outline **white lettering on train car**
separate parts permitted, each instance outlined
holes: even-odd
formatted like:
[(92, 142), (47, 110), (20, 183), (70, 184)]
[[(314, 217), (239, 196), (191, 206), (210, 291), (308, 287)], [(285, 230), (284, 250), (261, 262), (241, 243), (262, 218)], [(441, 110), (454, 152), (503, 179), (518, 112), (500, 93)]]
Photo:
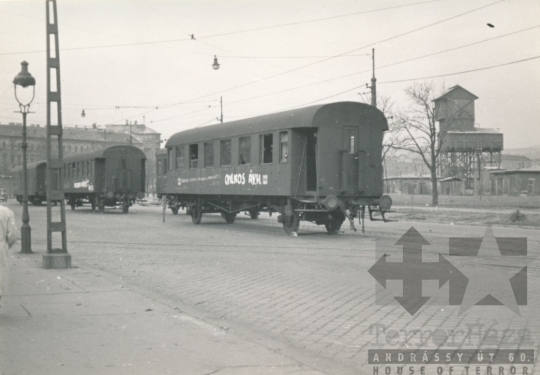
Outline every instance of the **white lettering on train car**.
[(250, 172), (248, 182), (252, 185), (261, 185), (262, 183), (262, 176), (261, 174), (253, 173), (251, 170)]
[(245, 173), (233, 174), (225, 174), (224, 181), (225, 185), (245, 185), (247, 181), (249, 185), (268, 185), (268, 175), (264, 175), (256, 173), (250, 171), (248, 175), (246, 182), (246, 178)]
[(246, 182), (245, 175), (246, 174), (243, 173), (239, 174), (226, 174), (224, 179), (225, 185), (244, 185)]
[(90, 181), (87, 179), (77, 183), (74, 183), (74, 188), (87, 188), (89, 184)]

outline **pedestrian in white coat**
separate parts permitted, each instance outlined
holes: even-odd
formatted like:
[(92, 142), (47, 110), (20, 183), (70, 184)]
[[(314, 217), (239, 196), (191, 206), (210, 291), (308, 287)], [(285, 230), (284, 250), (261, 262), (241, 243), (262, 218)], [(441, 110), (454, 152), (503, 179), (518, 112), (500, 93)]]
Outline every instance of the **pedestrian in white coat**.
[(7, 285), (9, 269), (9, 249), (14, 245), (18, 238), (18, 233), (16, 225), (14, 213), (8, 208), (0, 205), (0, 299), (5, 292)]

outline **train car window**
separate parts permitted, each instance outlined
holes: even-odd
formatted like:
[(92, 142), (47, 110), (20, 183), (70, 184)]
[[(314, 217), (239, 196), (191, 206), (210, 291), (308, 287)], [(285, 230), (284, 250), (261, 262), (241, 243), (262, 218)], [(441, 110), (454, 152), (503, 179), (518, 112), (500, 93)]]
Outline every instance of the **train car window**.
[(289, 139), (288, 132), (280, 132), (280, 162), (283, 163), (288, 162), (288, 145)]
[(251, 137), (240, 137), (239, 140), (239, 160), (238, 164), (243, 165), (250, 164), (251, 148)]
[(81, 172), (83, 177), (87, 176), (86, 175), (86, 161), (83, 161), (82, 164), (82, 170)]
[(127, 168), (127, 162), (125, 158), (121, 158), (120, 161), (120, 169), (122, 170), (126, 170)]
[(184, 161), (183, 150), (183, 146), (177, 146), (176, 148), (175, 146), (176, 154), (176, 169), (180, 169), (183, 168)]
[(349, 145), (349, 154), (354, 154), (355, 152), (355, 136), (353, 135), (350, 136)]
[(157, 173), (160, 177), (162, 174), (162, 160), (158, 159), (157, 162)]
[(213, 142), (206, 142), (208, 143), (204, 143), (204, 151), (205, 155), (204, 166), (207, 167), (214, 167), (214, 146)]
[(175, 159), (174, 152), (174, 148), (169, 148), (168, 151), (168, 164), (169, 170), (173, 170), (174, 163)]
[(94, 174), (94, 160), (91, 160), (90, 162), (91, 166), (90, 171), (90, 175), (93, 176)]
[(71, 175), (72, 177), (76, 177), (77, 176), (76, 171), (76, 163), (73, 163), (72, 166), (72, 171)]
[(228, 140), (221, 140), (220, 143), (220, 165), (223, 166), (227, 166), (231, 165), (232, 156), (231, 139), (226, 139)]
[(167, 164), (168, 164), (166, 159), (163, 159), (163, 170), (162, 168), (163, 173), (161, 174), (165, 175), (167, 172)]
[(193, 144), (189, 146), (189, 152), (190, 168), (198, 168), (198, 144)]
[(273, 134), (271, 133), (269, 134), (265, 134), (260, 136), (260, 162), (264, 164), (267, 164), (272, 163), (273, 153)]

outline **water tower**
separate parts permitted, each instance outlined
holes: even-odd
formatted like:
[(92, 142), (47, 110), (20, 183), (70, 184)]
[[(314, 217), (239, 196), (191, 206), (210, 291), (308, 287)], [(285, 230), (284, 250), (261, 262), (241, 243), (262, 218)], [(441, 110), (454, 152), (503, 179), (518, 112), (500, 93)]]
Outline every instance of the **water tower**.
[(483, 190), (489, 187), (482, 177), (482, 171), (488, 169), (500, 169), (501, 155), (503, 148), (503, 134), (496, 129), (474, 128), (475, 120), (474, 101), (479, 98), (457, 84), (432, 101), (435, 105), (435, 120), (439, 122), (439, 141), (441, 145), (440, 160), (440, 178), (458, 177), (464, 180), (466, 190), (473, 191), (481, 195)]

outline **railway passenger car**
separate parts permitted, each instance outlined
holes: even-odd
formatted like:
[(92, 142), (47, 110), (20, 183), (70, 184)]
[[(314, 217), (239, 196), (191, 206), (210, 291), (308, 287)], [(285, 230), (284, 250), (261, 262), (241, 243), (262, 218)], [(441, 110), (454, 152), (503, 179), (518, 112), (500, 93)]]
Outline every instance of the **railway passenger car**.
[(372, 106), (354, 102), (339, 102), (330, 104), (319, 105), (237, 121), (188, 130), (174, 134), (167, 142), (167, 176), (165, 190), (171, 208), (187, 204), (193, 223), (200, 224), (203, 213), (220, 213), (228, 223), (233, 223), (237, 214), (241, 211), (278, 213), (278, 220), (289, 234), (297, 233), (301, 219), (323, 225), (329, 233), (337, 233), (347, 217), (354, 229), (354, 218), (359, 217), (363, 226), (366, 206), (373, 221), (372, 212), (379, 211), (383, 216), (391, 207), (391, 198), (383, 194), (382, 157), (382, 141), (384, 131), (388, 130), (387, 122), (382, 112)]
[[(72, 210), (86, 202), (90, 203), (93, 209), (97, 208), (103, 212), (106, 206), (121, 206), (124, 213), (128, 212), (130, 207), (137, 198), (143, 198), (145, 189), (145, 164), (146, 158), (143, 152), (137, 147), (126, 145), (104, 148), (88, 153), (73, 154), (64, 158), (62, 171), (64, 196)], [(28, 188), (29, 201), (36, 205), (40, 205), (46, 198), (46, 171), (47, 161), (27, 164)], [(13, 168), (14, 174), (14, 189), (17, 200), (22, 203), (23, 188), (22, 177), (22, 167)]]
[[(45, 183), (46, 179), (46, 161), (37, 161), (39, 162), (27, 163), (28, 201), (35, 205), (41, 205), (46, 199), (46, 187)], [(13, 183), (14, 195), (18, 202), (22, 204), (23, 194), (23, 171), (22, 166), (17, 166), (12, 169), (13, 175)]]
[(73, 210), (84, 202), (89, 202), (93, 209), (97, 208), (103, 212), (106, 206), (121, 206), (124, 213), (128, 213), (130, 207), (137, 198), (143, 199), (145, 190), (145, 167), (146, 157), (142, 150), (136, 147), (127, 145), (120, 145), (101, 149), (88, 153), (75, 154), (63, 158), (63, 170), (64, 192), (66, 200)]

